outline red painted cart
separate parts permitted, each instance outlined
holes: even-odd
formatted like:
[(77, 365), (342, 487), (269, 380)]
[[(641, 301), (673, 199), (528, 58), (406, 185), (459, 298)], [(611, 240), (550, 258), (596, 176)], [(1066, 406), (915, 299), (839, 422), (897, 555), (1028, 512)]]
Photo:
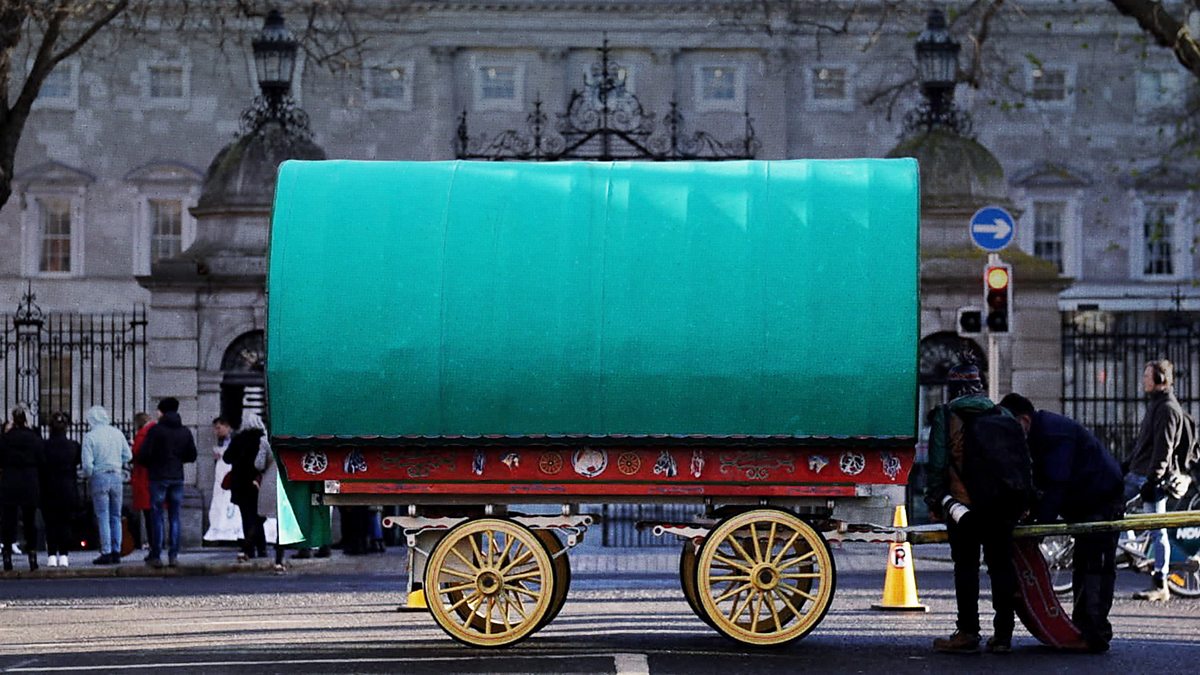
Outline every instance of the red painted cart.
[[(830, 539), (880, 538), (872, 523), (890, 523), (913, 464), (916, 407), (917, 287), (917, 171), (911, 159), (779, 162), (554, 164), (288, 162), (281, 167), (273, 222), (268, 283), (268, 387), (272, 432), (288, 484), (309, 482), (316, 504), (402, 504), (406, 514), (388, 521), (404, 529), (414, 556), (411, 572), (438, 624), (455, 639), (477, 646), (509, 645), (527, 637), (554, 617), (567, 598), (570, 550), (595, 520), (580, 505), (615, 502), (691, 504), (694, 521), (658, 524), (657, 530), (682, 536), (681, 585), (696, 614), (726, 636), (750, 645), (781, 645), (811, 632), (831, 605), (836, 581)], [(520, 512), (523, 505), (553, 505), (548, 516)]]

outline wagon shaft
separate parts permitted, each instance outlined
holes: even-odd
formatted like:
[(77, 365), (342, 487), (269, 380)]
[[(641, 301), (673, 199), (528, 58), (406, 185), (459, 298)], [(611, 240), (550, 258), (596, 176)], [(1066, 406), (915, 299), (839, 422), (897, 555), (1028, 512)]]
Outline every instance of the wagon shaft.
[[(1119, 520), (1078, 523), (1061, 523), (1017, 526), (1014, 530), (1014, 537), (1023, 538), (1037, 538), (1051, 536), (1091, 534), (1108, 532), (1137, 531), (1171, 528), (1200, 526), (1200, 510), (1170, 512), (1163, 514), (1133, 514)], [(914, 544), (944, 543), (948, 541), (945, 525), (927, 525), (910, 527), (897, 531), (898, 539)]]

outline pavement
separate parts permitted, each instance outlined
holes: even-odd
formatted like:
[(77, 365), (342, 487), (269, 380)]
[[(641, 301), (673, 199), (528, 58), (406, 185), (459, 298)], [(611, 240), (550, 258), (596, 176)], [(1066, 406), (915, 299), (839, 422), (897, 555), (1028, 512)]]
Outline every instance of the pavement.
[[(30, 573), (25, 555), (14, 556), (14, 571), (0, 573), (0, 580), (127, 577), (162, 577), (207, 576), (248, 573), (356, 575), (402, 575), (407, 569), (407, 550), (402, 547), (391, 547), (384, 553), (349, 556), (335, 549), (329, 558), (293, 559), (294, 551), (288, 551), (283, 572), (274, 570), (274, 554), (238, 563), (236, 548), (207, 547), (181, 551), (176, 567), (155, 568), (144, 564), (144, 551), (135, 551), (116, 565), (94, 565), (90, 562), (98, 555), (96, 551), (78, 551), (71, 554), (71, 567), (47, 567), (45, 553), (39, 555), (39, 569)], [(608, 548), (585, 544), (571, 551), (569, 558), (573, 574), (607, 574), (678, 575), (680, 550), (676, 547)], [(886, 570), (888, 547), (882, 544), (846, 543), (832, 546), (836, 569), (841, 573), (877, 572), (882, 576)], [(916, 546), (913, 557), (915, 570), (950, 569), (949, 547), (945, 543)]]

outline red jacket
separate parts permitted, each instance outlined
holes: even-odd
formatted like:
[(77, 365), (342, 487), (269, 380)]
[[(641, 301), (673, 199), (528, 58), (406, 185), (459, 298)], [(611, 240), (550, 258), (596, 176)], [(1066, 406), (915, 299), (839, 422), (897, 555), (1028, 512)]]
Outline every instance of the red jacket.
[(145, 511), (151, 509), (151, 503), (149, 487), (149, 473), (147, 467), (137, 462), (138, 455), (144, 443), (145, 438), (149, 430), (155, 425), (155, 421), (150, 421), (136, 432), (132, 447), (133, 462), (130, 481), (132, 502), (130, 507), (135, 511)]

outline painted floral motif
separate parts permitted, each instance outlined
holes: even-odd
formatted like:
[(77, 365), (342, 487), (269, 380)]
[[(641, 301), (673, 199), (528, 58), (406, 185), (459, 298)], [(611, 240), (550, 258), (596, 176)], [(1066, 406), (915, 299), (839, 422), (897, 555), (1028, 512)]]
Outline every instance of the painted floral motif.
[(704, 452), (700, 450), (693, 450), (692, 453), (690, 465), (690, 469), (691, 475), (695, 478), (700, 478), (705, 464)]
[(795, 469), (792, 457), (773, 452), (757, 450), (748, 450), (730, 453), (724, 453), (720, 455), (720, 473), (725, 474), (732, 472), (741, 472), (749, 480), (766, 480), (773, 469), (786, 469), (787, 473), (794, 473)]
[(509, 451), (502, 456), (501, 461), (504, 464), (511, 470), (518, 468), (520, 464), (520, 460), (519, 453), (515, 451)]
[(839, 462), (839, 467), (842, 472), (847, 475), (857, 475), (865, 469), (866, 464), (865, 457), (860, 453), (850, 451), (842, 453)]
[(302, 468), (307, 474), (316, 475), (323, 473), (328, 467), (328, 460), (326, 454), (320, 450), (310, 450), (302, 457)]
[(607, 468), (608, 456), (606, 449), (581, 448), (574, 453), (572, 461), (573, 468), (578, 474), (586, 478), (592, 478), (598, 476)]
[(486, 453), (481, 449), (476, 449), (473, 454), (472, 471), (475, 475), (482, 475), (485, 467), (486, 459)]
[(667, 477), (675, 477), (678, 472), (676, 461), (668, 450), (662, 450), (654, 466), (653, 471), (654, 475), (661, 475)]
[(368, 469), (367, 463), (361, 451), (357, 448), (350, 451), (344, 460), (343, 467), (345, 473), (350, 474), (366, 472)]
[(551, 451), (542, 453), (539, 458), (538, 467), (541, 472), (548, 475), (556, 475), (561, 471), (563, 462), (561, 456), (558, 452)]
[(635, 452), (622, 452), (617, 459), (617, 469), (624, 475), (632, 475), (637, 473), (641, 467), (641, 459)]
[(890, 480), (896, 480), (901, 470), (902, 466), (900, 459), (891, 452), (882, 452), (881, 457), (884, 472)]

